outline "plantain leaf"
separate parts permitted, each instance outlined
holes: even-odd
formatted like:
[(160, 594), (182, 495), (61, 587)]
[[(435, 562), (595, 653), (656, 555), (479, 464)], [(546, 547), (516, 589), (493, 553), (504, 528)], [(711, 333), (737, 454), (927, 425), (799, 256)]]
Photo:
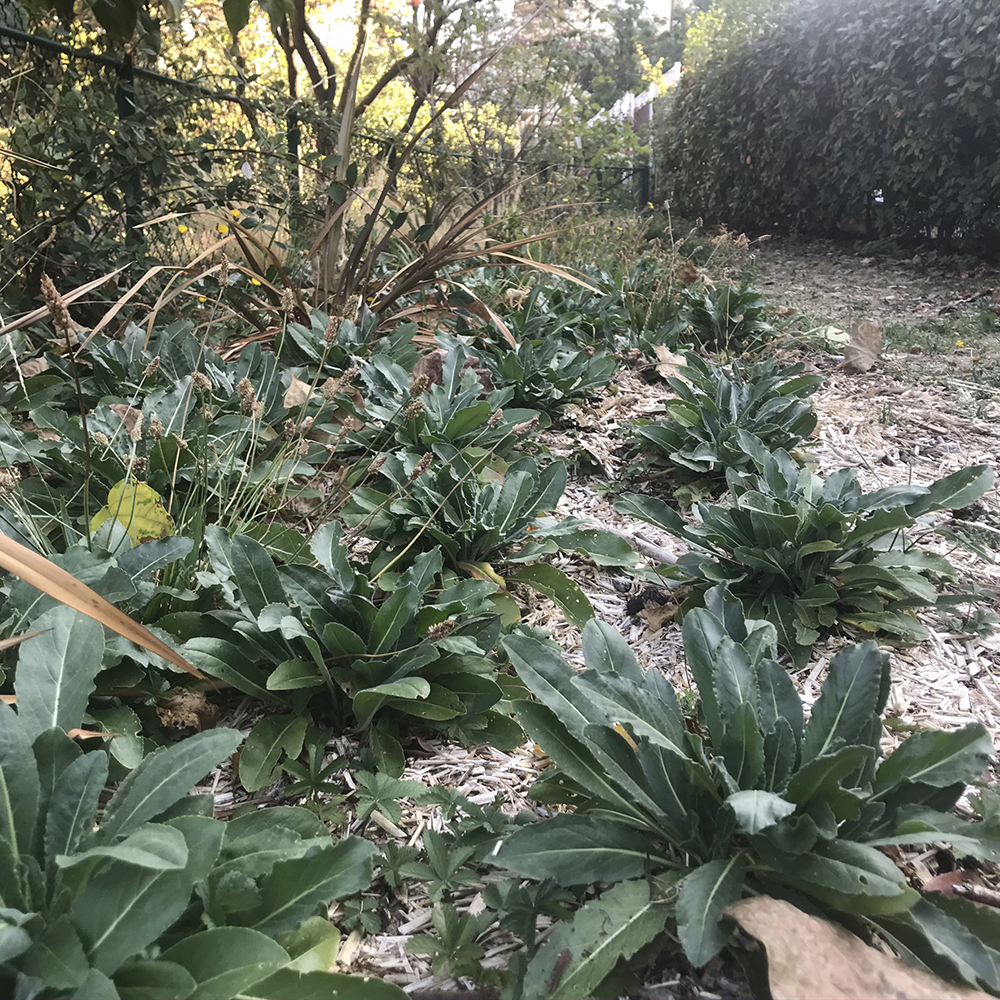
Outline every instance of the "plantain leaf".
[(580, 587), (558, 568), (546, 563), (538, 563), (522, 567), (508, 578), (525, 584), (554, 601), (563, 611), (570, 623), (581, 629), (594, 617), (594, 610), (589, 600)]
[(247, 791), (257, 791), (275, 782), (280, 772), (280, 761), (284, 752), (290, 760), (296, 760), (301, 753), (307, 727), (306, 719), (302, 716), (280, 715), (266, 717), (255, 726), (249, 735), (240, 755), (239, 768), (240, 782)]

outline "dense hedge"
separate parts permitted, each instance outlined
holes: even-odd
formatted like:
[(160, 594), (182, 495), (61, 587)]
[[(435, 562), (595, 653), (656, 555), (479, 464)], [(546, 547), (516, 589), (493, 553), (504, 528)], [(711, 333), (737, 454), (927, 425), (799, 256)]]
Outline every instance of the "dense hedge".
[(679, 212), (751, 230), (783, 227), (813, 231), (862, 228), (872, 237), (930, 235), (947, 242), (957, 237), (1000, 245), (1000, 4), (995, 0), (857, 0), (851, 3), (799, 0), (788, 8), (774, 32), (745, 44), (682, 81), (659, 140), (661, 191)]

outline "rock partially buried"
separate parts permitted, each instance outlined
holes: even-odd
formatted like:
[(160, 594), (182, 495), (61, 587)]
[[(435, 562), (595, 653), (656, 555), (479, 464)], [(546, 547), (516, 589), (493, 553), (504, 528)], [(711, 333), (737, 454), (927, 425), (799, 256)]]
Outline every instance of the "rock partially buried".
[(898, 958), (875, 949), (837, 924), (805, 913), (785, 901), (763, 896), (738, 901), (725, 911), (725, 915), (735, 921), (746, 934), (760, 942), (766, 951), (768, 979), (773, 1000), (970, 1000), (986, 1000), (987, 993), (949, 983), (925, 971), (908, 966)]

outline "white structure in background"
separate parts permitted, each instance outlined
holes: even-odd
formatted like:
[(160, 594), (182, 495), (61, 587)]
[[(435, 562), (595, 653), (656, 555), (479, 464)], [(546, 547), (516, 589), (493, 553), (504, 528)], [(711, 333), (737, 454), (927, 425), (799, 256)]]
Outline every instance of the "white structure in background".
[(681, 64), (678, 60), (666, 73), (661, 85), (652, 84), (646, 91), (639, 94), (626, 93), (620, 97), (610, 109), (599, 112), (588, 121), (588, 126), (600, 121), (622, 121), (631, 119), (634, 128), (652, 122), (654, 100), (676, 84), (681, 79)]

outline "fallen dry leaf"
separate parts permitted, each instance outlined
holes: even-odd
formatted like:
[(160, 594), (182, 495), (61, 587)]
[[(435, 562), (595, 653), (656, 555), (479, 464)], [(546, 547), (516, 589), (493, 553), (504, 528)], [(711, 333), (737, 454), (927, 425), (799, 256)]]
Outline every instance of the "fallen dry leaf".
[(49, 365), (46, 357), (38, 357), (40, 358), (30, 359), (20, 364), (20, 369), (22, 376), (26, 379), (42, 373), (49, 369)]
[(951, 984), (925, 971), (906, 966), (900, 959), (876, 950), (837, 924), (807, 914), (785, 901), (762, 896), (742, 900), (724, 911), (746, 933), (761, 943), (766, 951), (769, 984), (773, 1000), (869, 1000), (986, 1000), (988, 995), (977, 990)]
[(175, 688), (169, 692), (169, 698), (156, 706), (156, 713), (164, 726), (180, 729), (191, 728), (199, 732), (215, 726), (219, 718), (219, 709), (208, 701), (204, 692), (195, 688)]
[(116, 404), (110, 404), (110, 409), (114, 411), (122, 420), (127, 434), (132, 436), (136, 426), (142, 415), (141, 410), (124, 404)]
[(845, 360), (842, 367), (845, 372), (855, 374), (867, 372), (873, 367), (882, 349), (882, 330), (880, 325), (870, 320), (863, 320), (856, 323), (852, 328), (850, 343), (844, 349)]
[(654, 345), (654, 352), (657, 359), (656, 372), (664, 378), (677, 376), (680, 369), (686, 367), (686, 361), (683, 356), (673, 353), (665, 345)]
[(307, 401), (312, 393), (312, 386), (292, 375), (290, 383), (283, 400), (283, 404), (284, 408), (288, 409), (299, 406)]

